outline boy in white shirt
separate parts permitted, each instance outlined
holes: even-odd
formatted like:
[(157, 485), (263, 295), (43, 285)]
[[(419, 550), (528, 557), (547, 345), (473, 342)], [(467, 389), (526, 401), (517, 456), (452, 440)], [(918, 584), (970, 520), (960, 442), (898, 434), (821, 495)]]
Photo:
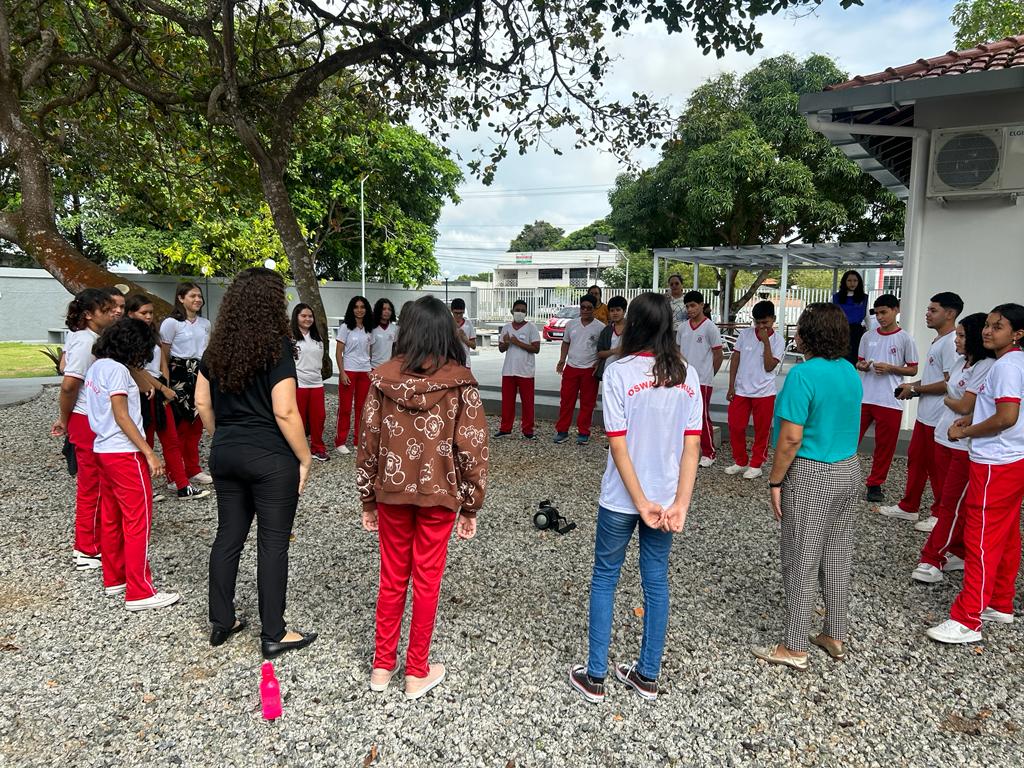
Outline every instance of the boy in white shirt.
[(589, 293), (580, 298), (580, 317), (569, 322), (565, 329), (559, 361), (555, 369), (562, 377), (560, 392), (560, 409), (556, 427), (555, 443), (562, 443), (568, 440), (568, 431), (578, 397), (580, 406), (577, 422), (577, 444), (583, 445), (589, 442), (592, 418), (597, 398), (598, 380), (593, 376), (597, 360), (597, 341), (605, 325), (594, 318), (595, 299)]
[(884, 501), (884, 495), (881, 488), (886, 479), (897, 444), (905, 401), (897, 399), (895, 391), (902, 383), (903, 376), (915, 376), (918, 370), (917, 351), (912, 338), (896, 323), (900, 308), (899, 299), (891, 294), (883, 294), (874, 301), (875, 316), (880, 326), (862, 335), (856, 368), (861, 371), (864, 396), (861, 413), (860, 440), (873, 421), (875, 425), (874, 437), (875, 441), (871, 471), (866, 481), (867, 488), (866, 501)]
[(465, 317), (466, 308), (465, 301), (461, 298), (456, 298), (451, 301), (450, 307), (452, 314), (456, 320), (457, 332), (466, 354), (466, 367), (471, 367), (471, 350), (476, 350), (476, 344), (477, 334), (474, 326), (470, 320)]
[[(962, 298), (954, 292), (942, 292), (932, 297), (926, 311), (926, 325), (937, 333), (929, 349), (920, 381), (901, 384), (900, 400), (908, 400), (919, 395), (917, 416), (908, 452), (908, 468), (904, 496), (897, 505), (880, 507), (879, 512), (883, 515), (903, 520), (916, 521), (926, 480), (930, 481), (934, 497), (940, 499), (944, 479), (939, 477), (935, 454), (935, 428), (944, 413), (943, 403), (950, 374), (959, 357), (955, 345), (956, 320), (964, 306)], [(915, 529), (930, 533), (938, 518), (930, 514), (926, 519), (916, 524)]]
[(510, 435), (515, 417), (515, 405), (517, 393), (521, 401), (521, 425), (523, 438), (534, 439), (534, 400), (536, 355), (540, 352), (541, 336), (535, 325), (526, 321), (527, 303), (521, 299), (513, 303), (513, 322), (503, 326), (500, 332), (498, 350), (505, 355), (502, 371), (502, 397), (501, 420), (498, 432), (493, 436), (500, 438)]
[[(742, 472), (745, 479), (755, 479), (763, 474), (761, 467), (767, 459), (776, 392), (775, 372), (785, 353), (785, 339), (774, 330), (775, 316), (774, 303), (762, 300), (753, 306), (753, 326), (739, 331), (730, 365), (730, 383), (728, 393), (728, 427), (734, 463), (724, 471), (731, 476)], [(746, 446), (746, 430), (752, 414), (754, 425), (754, 439), (751, 453), (748, 458)]]
[(718, 326), (705, 315), (705, 298), (700, 291), (692, 290), (683, 295), (686, 317), (679, 325), (676, 339), (685, 360), (694, 367), (699, 379), (703, 403), (701, 442), (702, 456), (699, 463), (701, 467), (709, 467), (715, 462), (716, 454), (713, 439), (713, 427), (710, 417), (710, 404), (713, 388), (713, 381), (723, 362), (722, 340)]

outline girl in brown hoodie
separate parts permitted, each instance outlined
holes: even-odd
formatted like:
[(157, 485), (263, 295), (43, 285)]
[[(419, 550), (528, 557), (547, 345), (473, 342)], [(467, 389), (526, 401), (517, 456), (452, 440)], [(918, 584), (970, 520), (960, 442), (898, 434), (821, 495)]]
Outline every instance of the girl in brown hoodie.
[(476, 516), (484, 501), (488, 462), (487, 425), (475, 378), (465, 364), (465, 351), (457, 336), (453, 317), (443, 303), (434, 297), (422, 297), (403, 313), (403, 323), (395, 348), (395, 357), (373, 370), (364, 412), (363, 431), (357, 453), (357, 483), (363, 505), (362, 522), (366, 530), (379, 532), (380, 576), (376, 616), (375, 656), (370, 682), (371, 691), (385, 691), (397, 667), (397, 648), (410, 576), (413, 584), (413, 605), (406, 659), (405, 692), (408, 699), (419, 698), (444, 680), (445, 667), (427, 662), (448, 546), (453, 526), (459, 539), (468, 540), (476, 534)]

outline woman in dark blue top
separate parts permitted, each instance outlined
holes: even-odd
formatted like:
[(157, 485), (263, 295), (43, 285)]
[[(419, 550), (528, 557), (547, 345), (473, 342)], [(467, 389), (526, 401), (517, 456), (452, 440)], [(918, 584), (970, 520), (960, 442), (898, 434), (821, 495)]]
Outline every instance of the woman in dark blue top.
[(838, 305), (844, 313), (849, 324), (849, 348), (845, 357), (852, 364), (856, 364), (861, 336), (865, 331), (865, 320), (868, 310), (868, 297), (865, 290), (862, 276), (856, 271), (851, 270), (844, 273), (840, 282), (841, 290), (833, 295), (832, 303)]

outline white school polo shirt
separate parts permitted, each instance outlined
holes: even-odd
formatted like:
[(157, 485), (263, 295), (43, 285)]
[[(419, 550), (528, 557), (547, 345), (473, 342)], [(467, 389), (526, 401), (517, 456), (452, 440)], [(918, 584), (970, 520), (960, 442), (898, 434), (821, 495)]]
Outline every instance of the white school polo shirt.
[[(964, 366), (966, 362), (962, 356), (958, 356), (957, 362), (950, 373), (950, 377), (947, 383), (947, 395), (952, 399), (961, 399), (967, 391), (976, 395), (994, 362), (994, 358), (984, 358), (968, 368)], [(948, 430), (960, 416), (943, 404), (943, 412), (935, 428), (934, 438), (936, 443), (955, 450), (967, 451), (969, 447), (969, 440), (960, 440), (955, 442), (948, 440)]]
[[(474, 340), (477, 338), (475, 327), (469, 319), (463, 317), (462, 323), (456, 326), (464, 333), (467, 339)], [(471, 367), (471, 353), (472, 351), (467, 343), (462, 343), (466, 357), (466, 367)]]
[(357, 327), (350, 330), (344, 323), (338, 327), (336, 337), (337, 342), (344, 344), (343, 363), (345, 371), (360, 372), (369, 372), (371, 368), (370, 350), (371, 336), (363, 328)]
[[(764, 345), (757, 337), (755, 329), (751, 327), (743, 329), (739, 332), (734, 350), (740, 352), (739, 366), (735, 380), (734, 388), (737, 395), (753, 398), (774, 396), (777, 394), (776, 381), (777, 366), (771, 371), (765, 371), (763, 355)], [(785, 342), (782, 335), (773, 330), (769, 338), (771, 354), (775, 360), (781, 361), (785, 352)]]
[(177, 320), (172, 317), (168, 317), (161, 323), (160, 330), (161, 341), (170, 345), (170, 354), (175, 357), (187, 359), (201, 359), (208, 345), (211, 328), (210, 321), (203, 317), (196, 317), (195, 321)]
[[(985, 380), (979, 388), (972, 423), (979, 424), (995, 415), (997, 404), (1004, 402), (1015, 402), (1019, 404), (1024, 396), (1024, 353), (1018, 348), (1006, 353), (992, 365)], [(970, 438), (970, 458), (972, 462), (989, 465), (1002, 465), (1021, 461), (1024, 457), (1024, 411), (1020, 411), (1014, 425), (993, 436)]]
[(155, 378), (159, 378), (162, 374), (161, 368), (162, 352), (161, 347), (158, 343), (154, 348), (150, 358), (143, 368)]
[[(955, 348), (955, 332), (950, 332), (934, 340), (931, 344), (921, 372), (921, 384), (925, 385), (943, 382), (950, 373), (959, 357)], [(919, 397), (917, 418), (922, 424), (933, 427), (937, 425), (945, 408), (942, 394), (931, 395), (923, 394)]]
[(567, 364), (574, 368), (582, 369), (593, 368), (597, 362), (597, 342), (601, 332), (605, 328), (605, 324), (595, 319), (585, 326), (579, 318), (574, 318), (566, 325), (563, 339), (563, 343), (569, 343), (569, 348), (566, 359)]
[[(535, 377), (536, 359), (537, 355), (510, 344), (506, 351), (502, 369), (502, 376), (508, 376), (530, 378)], [(541, 340), (540, 334), (534, 323), (526, 322), (520, 328), (516, 329), (513, 323), (506, 323), (499, 332), (499, 342), (507, 335), (516, 339), (523, 343), (528, 345)]]
[(112, 396), (123, 395), (127, 397), (128, 411), (130, 417), (142, 435), (143, 427), (139, 389), (125, 366), (111, 359), (105, 358), (97, 361), (90, 367), (88, 377), (83, 388), (86, 392), (88, 417), (90, 426), (95, 435), (93, 450), (97, 454), (124, 453), (136, 453), (138, 449), (115, 422), (111, 401)]
[(709, 319), (702, 317), (700, 322), (695, 326), (689, 318), (684, 319), (679, 327), (677, 335), (677, 342), (687, 363), (695, 368), (702, 386), (712, 386), (714, 376), (713, 357), (714, 350), (722, 348), (721, 336), (717, 325)]
[(399, 327), (397, 323), (390, 322), (386, 328), (378, 324), (371, 332), (372, 341), (371, 354), (371, 367), (375, 368), (392, 358), (393, 347), (398, 335)]
[[(95, 360), (92, 351), (93, 346), (99, 335), (88, 328), (68, 334), (65, 345), (65, 367), (63, 375), (78, 379), (83, 382), (86, 380), (88, 370)], [(82, 415), (87, 415), (85, 387), (80, 387), (73, 412)]]
[[(308, 334), (303, 334), (301, 339), (296, 342), (298, 356), (295, 364), (296, 368), (297, 388), (323, 388), (322, 368), (323, 356), (323, 343), (314, 339)], [(347, 347), (346, 349), (346, 363), (347, 361)]]
[[(864, 334), (861, 339), (857, 359), (882, 362), (901, 367), (918, 364), (917, 351), (912, 338), (902, 328), (886, 333), (877, 328)], [(896, 374), (877, 375), (873, 369), (861, 372), (864, 396), (862, 403), (876, 405), (897, 410), (904, 410), (905, 401), (896, 399), (895, 388), (903, 383), (903, 376)]]
[[(688, 366), (685, 382), (677, 387), (653, 387), (653, 355), (640, 354), (612, 360), (606, 365), (603, 378), (603, 415), (606, 434), (610, 437), (625, 436), (627, 450), (646, 498), (663, 506), (669, 506), (675, 498), (685, 435), (701, 435), (703, 404), (696, 372), (692, 366)], [(609, 451), (605, 472), (603, 476), (599, 504), (607, 509), (626, 514), (638, 514)]]

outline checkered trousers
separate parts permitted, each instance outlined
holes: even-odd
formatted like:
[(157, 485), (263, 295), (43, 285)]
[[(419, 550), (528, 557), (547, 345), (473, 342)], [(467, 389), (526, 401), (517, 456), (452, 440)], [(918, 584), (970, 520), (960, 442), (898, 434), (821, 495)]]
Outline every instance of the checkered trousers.
[(798, 457), (793, 462), (785, 478), (781, 498), (782, 511), (781, 557), (787, 609), (785, 645), (795, 651), (808, 651), (812, 615), (819, 586), (823, 592), (826, 614), (823, 630), (826, 636), (845, 642), (847, 630), (847, 614), (852, 555), (852, 522), (862, 488), (862, 474), (859, 459), (854, 456), (836, 463), (826, 463)]

